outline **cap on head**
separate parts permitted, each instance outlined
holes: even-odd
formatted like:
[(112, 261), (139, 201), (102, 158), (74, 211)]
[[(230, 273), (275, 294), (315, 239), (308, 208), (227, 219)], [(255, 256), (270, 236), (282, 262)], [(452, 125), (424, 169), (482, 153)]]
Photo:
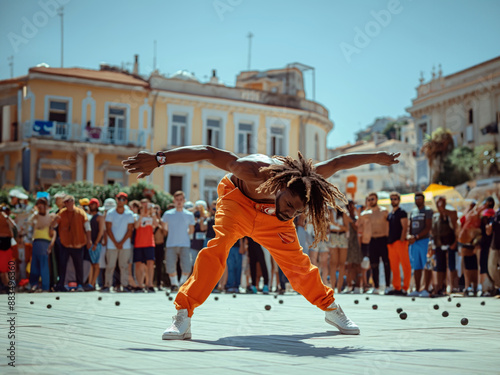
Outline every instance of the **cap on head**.
[(89, 205), (92, 204), (96, 204), (98, 208), (100, 205), (100, 203), (98, 199), (96, 198), (92, 198), (91, 200), (90, 198)]
[(203, 200), (198, 200), (195, 202), (195, 206), (199, 206), (199, 205), (203, 206), (205, 210), (207, 209), (207, 205), (205, 201)]
[(103, 208), (104, 206), (104, 210), (108, 210), (116, 207), (117, 205), (117, 204), (114, 198), (108, 198), (104, 201)]
[(44, 205), (48, 205), (48, 202), (47, 198), (43, 197), (41, 197), (37, 199), (35, 205), (42, 204)]
[(79, 204), (82, 206), (88, 206), (90, 204), (90, 200), (87, 198), (83, 198), (79, 200)]
[(124, 192), (119, 192), (116, 196), (117, 200), (119, 198), (124, 198), (128, 199), (128, 195)]

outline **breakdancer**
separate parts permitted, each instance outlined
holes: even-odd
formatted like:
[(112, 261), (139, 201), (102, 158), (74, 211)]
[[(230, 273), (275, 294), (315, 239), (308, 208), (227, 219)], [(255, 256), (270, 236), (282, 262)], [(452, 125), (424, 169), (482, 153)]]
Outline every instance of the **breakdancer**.
[(290, 282), (293, 288), (310, 302), (326, 312), (325, 321), (336, 327), (344, 334), (359, 334), (359, 327), (346, 316), (341, 308), (334, 300), (333, 290), (323, 284), (317, 267), (312, 265), (307, 255), (303, 253), (296, 234), (293, 218), (303, 213), (307, 215), (315, 230), (315, 244), (327, 239), (329, 224), (327, 220), (328, 206), (337, 208), (337, 200), (347, 201), (337, 187), (326, 180), (339, 170), (353, 168), (370, 162), (386, 166), (398, 163), (399, 153), (384, 152), (342, 155), (313, 165), (312, 160), (305, 160), (299, 151), (297, 161), (289, 156), (270, 156), (255, 154), (239, 157), (233, 153), (210, 146), (201, 145), (181, 147), (155, 154), (143, 151), (123, 161), (124, 168), (130, 173), (138, 173), (138, 179), (151, 174), (155, 168), (168, 164), (197, 162), (204, 160), (229, 173), (218, 184), (218, 197), (214, 228), (216, 235), (199, 253), (191, 276), (178, 291), (175, 301), (177, 312), (170, 327), (162, 335), (163, 340), (191, 339), (191, 319), (194, 309), (205, 301), (223, 274), (228, 253), (234, 243), (244, 236), (249, 236), (269, 251)]

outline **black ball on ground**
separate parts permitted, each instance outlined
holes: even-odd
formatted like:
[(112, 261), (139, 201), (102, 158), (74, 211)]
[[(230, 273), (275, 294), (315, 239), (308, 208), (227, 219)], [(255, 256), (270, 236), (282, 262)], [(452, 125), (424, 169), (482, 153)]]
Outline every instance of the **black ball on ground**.
[(451, 302), (452, 300), (452, 298), (450, 297), (448, 297), (448, 302)]
[(237, 297), (236, 294), (233, 294), (233, 298), (236, 298)]
[(379, 308), (378, 307), (375, 303), (373, 306), (372, 304), (372, 308), (375, 310)]
[(278, 295), (275, 295), (274, 298), (277, 299), (278, 297)]
[(169, 301), (172, 301), (173, 299), (174, 298), (170, 296), (168, 297)]
[(481, 304), (483, 307), (485, 305), (485, 301), (482, 301)]
[(280, 299), (279, 302), (281, 304), (283, 304), (283, 300)]
[(408, 315), (407, 314), (406, 312), (403, 312), (399, 315), (400, 319), (405, 320), (406, 320)]
[(447, 311), (443, 311), (442, 314), (443, 317), (448, 317), (449, 315), (449, 313)]
[(170, 294), (167, 290), (166, 295), (168, 298), (170, 295)]
[(102, 299), (101, 295), (100, 297), (99, 295), (98, 300), (101, 301)]
[(271, 305), (265, 305), (265, 310), (270, 310), (271, 309)]
[(49, 309), (52, 307), (51, 304), (48, 304), (47, 307)]
[(30, 304), (34, 304), (34, 302), (32, 301), (30, 301)]
[(119, 300), (118, 302), (117, 300), (115, 303), (116, 306), (119, 306), (120, 304)]
[(57, 295), (55, 299), (57, 300), (60, 300), (60, 297), (58, 296)]
[(397, 313), (399, 314), (404, 310), (402, 308), (397, 308)]
[(468, 319), (466, 318), (462, 318), (461, 320), (461, 324), (465, 326), (466, 325), (468, 324)]
[(218, 296), (215, 296), (214, 299), (216, 301), (218, 301), (219, 297), (218, 299)]
[(456, 307), (460, 308), (458, 307), (461, 307), (461, 305), (462, 304), (458, 303), (457, 302)]
[(366, 300), (369, 300), (369, 297), (366, 297)]
[(436, 304), (432, 307), (436, 310), (440, 309), (439, 308), (439, 305)]
[(415, 301), (415, 297), (412, 297), (412, 301)]
[(356, 304), (359, 304), (359, 300), (354, 300), (355, 305)]

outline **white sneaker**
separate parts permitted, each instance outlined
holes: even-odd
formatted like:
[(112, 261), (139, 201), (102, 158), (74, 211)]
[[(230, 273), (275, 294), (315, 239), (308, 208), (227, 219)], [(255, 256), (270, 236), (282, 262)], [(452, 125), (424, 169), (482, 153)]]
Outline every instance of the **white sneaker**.
[(360, 294), (361, 292), (360, 288), (358, 287), (356, 287), (354, 288), (352, 293), (355, 294)]
[(430, 293), (426, 290), (423, 290), (419, 295), (419, 297), (428, 298), (430, 297)]
[(173, 320), (172, 325), (163, 332), (162, 339), (165, 340), (178, 340), (191, 339), (191, 318), (188, 317), (187, 309), (178, 310), (177, 315), (173, 316)]
[(408, 293), (408, 296), (411, 297), (419, 297), (420, 295), (420, 293), (416, 290), (410, 293)]
[(328, 308), (334, 310), (325, 311), (325, 321), (330, 324), (338, 328), (341, 333), (344, 334), (356, 335), (360, 333), (359, 327), (346, 316), (340, 306), (333, 302)]

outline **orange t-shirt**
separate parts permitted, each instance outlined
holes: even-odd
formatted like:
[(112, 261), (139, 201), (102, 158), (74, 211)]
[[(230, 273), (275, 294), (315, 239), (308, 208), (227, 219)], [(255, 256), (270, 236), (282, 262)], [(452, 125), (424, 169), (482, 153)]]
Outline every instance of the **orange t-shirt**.
[(58, 227), (58, 233), (63, 246), (71, 248), (80, 248), (87, 244), (87, 236), (84, 224), (88, 219), (86, 212), (76, 206), (73, 212), (69, 212), (65, 207), (60, 211), (58, 215), (61, 218)]
[(154, 235), (153, 224), (153, 218), (149, 217), (141, 217), (137, 220), (140, 220), (140, 226), (136, 229), (134, 247), (137, 248), (151, 247), (155, 247)]

